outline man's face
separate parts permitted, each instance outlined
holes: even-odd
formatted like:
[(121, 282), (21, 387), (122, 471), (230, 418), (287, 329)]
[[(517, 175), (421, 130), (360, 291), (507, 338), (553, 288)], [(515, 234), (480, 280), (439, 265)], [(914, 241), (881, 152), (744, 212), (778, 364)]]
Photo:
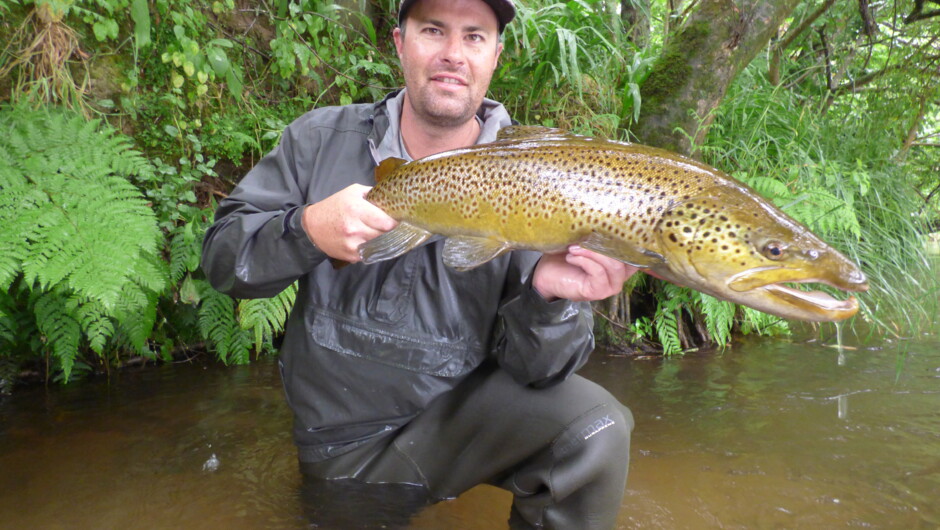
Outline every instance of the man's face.
[(496, 15), (489, 6), (480, 0), (420, 0), (407, 13), (404, 32), (397, 28), (393, 32), (398, 55), (401, 62), (408, 92), (407, 97), (418, 118), (439, 127), (457, 126), (466, 123), (478, 109), (487, 90), (502, 49), (499, 37)]

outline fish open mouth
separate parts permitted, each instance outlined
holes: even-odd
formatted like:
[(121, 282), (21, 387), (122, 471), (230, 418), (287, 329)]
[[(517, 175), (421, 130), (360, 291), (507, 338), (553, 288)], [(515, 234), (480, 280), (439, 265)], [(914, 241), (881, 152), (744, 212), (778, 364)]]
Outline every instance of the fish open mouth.
[(728, 285), (732, 290), (741, 293), (753, 290), (764, 294), (770, 298), (769, 303), (760, 309), (773, 314), (812, 321), (831, 321), (847, 319), (857, 313), (860, 304), (854, 295), (845, 300), (840, 300), (825, 292), (817, 290), (803, 290), (784, 284), (826, 284), (842, 291), (867, 291), (867, 283), (863, 275), (846, 274), (846, 279), (837, 278), (832, 281), (815, 277), (801, 277), (804, 273), (796, 269), (787, 269), (775, 267), (765, 267), (748, 270), (733, 276)]
[(765, 285), (763, 288), (775, 296), (785, 300), (791, 304), (799, 306), (811, 306), (821, 311), (828, 313), (849, 313), (849, 316), (858, 311), (858, 302), (856, 298), (852, 296), (845, 300), (840, 300), (833, 297), (827, 293), (820, 291), (804, 291), (776, 283)]

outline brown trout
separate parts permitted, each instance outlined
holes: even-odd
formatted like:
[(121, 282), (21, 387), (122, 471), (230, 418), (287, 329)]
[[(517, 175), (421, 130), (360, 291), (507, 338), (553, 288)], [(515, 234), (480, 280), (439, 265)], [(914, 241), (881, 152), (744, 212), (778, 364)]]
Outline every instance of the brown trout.
[(853, 296), (843, 302), (824, 293), (799, 290), (782, 284), (816, 282), (847, 291), (867, 291), (867, 278), (856, 265), (749, 188), (716, 169), (671, 152), (640, 145), (578, 136), (556, 129), (523, 126), (502, 128), (496, 142), (443, 153), (407, 163), (399, 159), (384, 160), (376, 170), (376, 184), (366, 198), (400, 222), (396, 228), (362, 245), (359, 253), (366, 264), (397, 257), (439, 234), (447, 237), (443, 254), (444, 263), (459, 270), (471, 269), (515, 248), (557, 253), (574, 244), (647, 270), (665, 280), (785, 318), (812, 321), (838, 321), (856, 314), (859, 304)]

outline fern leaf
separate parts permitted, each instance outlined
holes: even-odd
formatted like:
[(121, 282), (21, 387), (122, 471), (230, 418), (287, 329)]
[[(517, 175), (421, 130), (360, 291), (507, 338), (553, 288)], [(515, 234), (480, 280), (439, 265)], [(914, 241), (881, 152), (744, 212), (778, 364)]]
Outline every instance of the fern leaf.
[(100, 303), (95, 300), (72, 295), (68, 298), (65, 305), (66, 311), (78, 321), (83, 335), (88, 342), (88, 346), (97, 354), (102, 355), (108, 340), (114, 334), (114, 326), (107, 310)]
[(746, 307), (742, 307), (743, 311), (743, 317), (741, 323), (741, 331), (745, 334), (757, 333), (759, 335), (785, 335), (790, 333), (789, 324), (784, 320), (776, 316), (765, 313)]
[(119, 300), (115, 313), (116, 317), (116, 334), (120, 333), (130, 346), (139, 354), (148, 356), (152, 353), (148, 347), (148, 341), (151, 337), (157, 316), (157, 295), (153, 290), (143, 289), (137, 285), (126, 285)]
[(195, 222), (189, 222), (174, 229), (170, 242), (170, 274), (173, 281), (178, 282), (188, 272), (193, 272), (199, 267), (201, 254), (202, 237), (197, 237), (197, 228)]
[(730, 341), (736, 310), (735, 304), (727, 301), (719, 300), (709, 295), (702, 293), (697, 293), (699, 306), (704, 317), (704, 321), (706, 329), (713, 341), (722, 347), (726, 346)]
[(249, 361), (252, 342), (251, 334), (239, 326), (235, 316), (235, 301), (227, 295), (215, 291), (210, 288), (203, 291), (202, 302), (199, 309), (198, 322), (201, 335), (212, 345), (219, 359), (226, 364), (243, 364)]
[(81, 325), (66, 308), (67, 298), (57, 291), (41, 293), (35, 301), (34, 310), (37, 326), (44, 337), (48, 348), (58, 361), (66, 382), (68, 381), (75, 360), (78, 355), (81, 336)]
[(283, 330), (294, 303), (297, 290), (297, 285), (293, 284), (273, 298), (244, 300), (239, 303), (238, 310), (238, 316), (239, 324), (242, 329), (253, 331), (256, 353), (260, 353), (265, 339), (269, 339)]
[[(9, 133), (0, 138), (0, 150), (13, 156), (0, 169), (4, 198), (0, 203), (0, 219), (7, 228), (0, 236), (0, 285), (8, 285), (18, 274), (45, 291), (61, 287), (111, 308), (117, 303), (124, 285), (135, 280), (149, 266), (141, 263), (158, 254), (162, 237), (153, 212), (125, 173), (132, 170), (151, 171), (140, 154), (129, 149), (130, 143), (126, 138), (76, 115), (36, 111), (1, 109), (0, 126)], [(150, 273), (150, 286), (159, 291), (166, 288), (166, 283)]]
[[(6, 292), (0, 291), (0, 344), (12, 345), (15, 342), (17, 323), (15, 316), (15, 310), (13, 306), (12, 301)], [(3, 347), (0, 350), (0, 358), (4, 358), (11, 348)]]
[(741, 180), (750, 186), (762, 196), (772, 200), (777, 204), (779, 200), (792, 198), (792, 194), (786, 184), (774, 178), (759, 176), (752, 176), (750, 177), (741, 177)]
[(664, 310), (658, 310), (654, 320), (654, 324), (658, 338), (663, 349), (663, 355), (668, 356), (682, 353), (681, 345), (678, 332), (678, 324), (676, 311)]
[(793, 208), (788, 213), (816, 231), (825, 234), (849, 233), (857, 238), (861, 236), (861, 227), (854, 210), (844, 200), (823, 189), (815, 188), (805, 192), (806, 199)]

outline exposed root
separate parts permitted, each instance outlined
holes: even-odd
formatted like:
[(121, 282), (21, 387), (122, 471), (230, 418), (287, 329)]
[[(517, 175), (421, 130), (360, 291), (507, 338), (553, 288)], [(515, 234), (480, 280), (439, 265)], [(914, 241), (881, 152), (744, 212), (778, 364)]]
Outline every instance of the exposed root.
[(0, 80), (17, 71), (17, 92), (36, 97), (39, 103), (57, 102), (72, 107), (83, 107), (82, 100), (86, 87), (75, 83), (68, 63), (74, 57), (79, 59), (84, 65), (88, 55), (81, 50), (75, 31), (62, 21), (65, 12), (55, 10), (51, 3), (39, 2), (26, 18), (2, 52), (3, 57), (13, 58), (0, 69)]

